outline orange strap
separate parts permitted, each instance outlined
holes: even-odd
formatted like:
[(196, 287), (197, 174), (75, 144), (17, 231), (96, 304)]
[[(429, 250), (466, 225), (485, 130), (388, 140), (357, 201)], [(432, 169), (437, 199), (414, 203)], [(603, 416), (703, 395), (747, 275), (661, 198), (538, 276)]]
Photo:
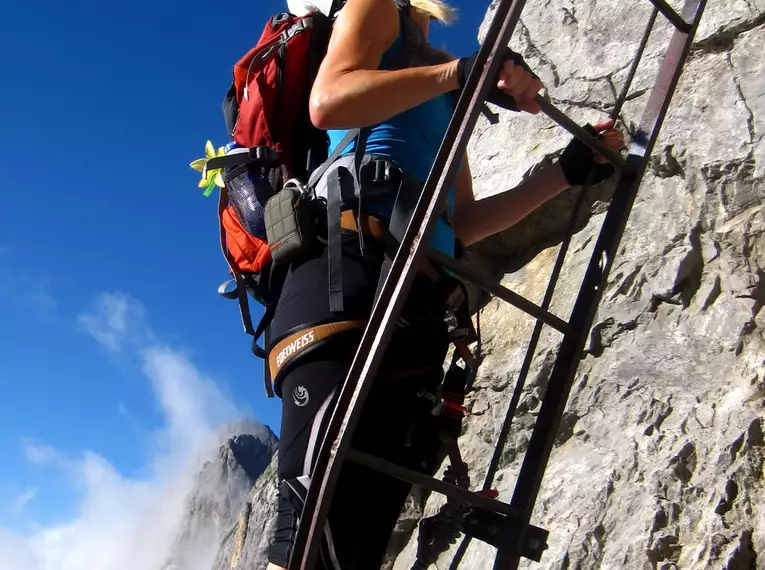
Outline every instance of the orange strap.
[[(227, 190), (225, 187), (220, 189), (219, 194), (218, 214), (220, 231), (220, 247), (228, 265), (231, 274), (235, 279), (237, 286), (236, 292), (243, 326), (246, 333), (255, 337), (255, 330), (253, 324), (248, 302), (247, 291), (244, 281), (240, 273), (236, 270), (234, 262), (227, 247), (226, 234), (223, 222), (223, 214), (229, 204)], [(265, 388), (269, 398), (274, 397), (271, 383), (268, 378), (265, 378)]]
[(355, 320), (329, 323), (301, 330), (283, 339), (270, 349), (268, 360), (271, 380), (275, 381), (280, 371), (289, 363), (306, 351), (333, 336), (340, 333), (355, 329), (363, 328), (367, 322), (363, 320)]
[(227, 246), (226, 235), (225, 229), (223, 223), (223, 214), (229, 204), (226, 187), (220, 189), (218, 212), (220, 231), (220, 246), (225, 259), (229, 267), (230, 272), (236, 281), (237, 285), (237, 294), (239, 302), (242, 321), (245, 331), (249, 334), (254, 336), (254, 329), (249, 309), (249, 305), (247, 297), (247, 293), (243, 278), (236, 268)]
[[(373, 216), (366, 214), (362, 214), (360, 218), (363, 234), (374, 238), (382, 242), (389, 247), (395, 247), (395, 242), (392, 241), (392, 237), (388, 232), (387, 223)], [(350, 231), (358, 232), (357, 212), (354, 210), (345, 210), (341, 212), (341, 228)], [(431, 262), (423, 255), (420, 265), (419, 272), (423, 274), (432, 280), (436, 280), (439, 276), (438, 272)], [(395, 254), (394, 250), (391, 255)]]
[[(376, 217), (366, 214), (362, 214), (360, 218), (363, 234), (372, 237), (381, 241), (385, 241), (388, 232), (386, 223)], [(343, 210), (341, 213), (341, 228), (347, 230), (357, 232), (359, 231), (358, 227), (357, 214), (355, 210)]]

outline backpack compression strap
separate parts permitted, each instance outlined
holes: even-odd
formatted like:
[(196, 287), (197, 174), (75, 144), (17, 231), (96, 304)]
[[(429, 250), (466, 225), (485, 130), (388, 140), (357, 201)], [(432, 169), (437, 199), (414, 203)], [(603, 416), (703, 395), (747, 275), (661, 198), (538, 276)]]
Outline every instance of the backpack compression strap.
[[(342, 201), (342, 196), (340, 176), (340, 169), (335, 169), (328, 174), (327, 185), (327, 241), (330, 311), (334, 313), (343, 312), (344, 304), (342, 286), (342, 238), (340, 228)], [(350, 144), (358, 138), (356, 149), (356, 156), (364, 154), (369, 128), (349, 130), (327, 159), (311, 176), (309, 182), (309, 187), (314, 187)], [(358, 174), (354, 172), (354, 183), (358, 184)], [(360, 186), (355, 189), (360, 193)]]
[(222, 252), (236, 283), (236, 290), (230, 295), (226, 295), (231, 297), (235, 296), (239, 301), (242, 323), (246, 333), (254, 336), (254, 329), (249, 309), (246, 289), (242, 275), (236, 269), (235, 263), (228, 250), (226, 242), (226, 234), (223, 222), (223, 214), (229, 204), (227, 189), (224, 186), (219, 193), (218, 213), (220, 232), (220, 244)]
[[(257, 340), (265, 331), (274, 315), (275, 309), (275, 304), (267, 308), (256, 329), (253, 324), (249, 306), (247, 288), (243, 277), (236, 269), (226, 244), (226, 233), (223, 224), (223, 213), (229, 204), (227, 191), (225, 187), (220, 189), (219, 196), (218, 212), (220, 233), (220, 244), (222, 252), (236, 283), (236, 289), (230, 293), (224, 291), (225, 284), (219, 288), (219, 293), (228, 298), (236, 298), (239, 305), (241, 319), (245, 332), (253, 337), (252, 348), (254, 353), (265, 360), (266, 354), (257, 344)], [(266, 374), (265, 385), (268, 397), (274, 396), (268, 376)]]

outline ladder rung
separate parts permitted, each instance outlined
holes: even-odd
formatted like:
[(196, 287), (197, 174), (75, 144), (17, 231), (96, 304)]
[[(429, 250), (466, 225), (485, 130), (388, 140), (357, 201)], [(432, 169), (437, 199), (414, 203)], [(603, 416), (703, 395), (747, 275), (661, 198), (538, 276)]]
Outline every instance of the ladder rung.
[(491, 294), (514, 306), (564, 334), (568, 333), (570, 328), (568, 323), (525, 298), (501, 285), (485, 277), (467, 265), (449, 257), (440, 251), (428, 248), (426, 254), (432, 262), (460, 276)]
[(649, 0), (676, 28), (679, 31), (686, 34), (691, 31), (692, 25), (689, 23), (680, 15), (664, 0)]
[(490, 512), (498, 513), (514, 519), (519, 515), (518, 511), (509, 505), (498, 500), (492, 499), (428, 476), (419, 472), (405, 468), (385, 460), (351, 448), (348, 452), (347, 459), (376, 471), (419, 486)]
[(483, 512), (479, 513), (474, 513), (466, 518), (464, 526), (462, 530), (467, 537), (474, 538), (491, 545), (498, 549), (498, 556), (506, 550), (508, 544), (513, 544), (519, 535), (523, 534), (523, 539), (520, 545), (520, 555), (533, 561), (540, 562), (543, 555), (548, 546), (549, 531), (529, 524), (522, 533), (520, 526), (501, 514)]
[(623, 171), (628, 171), (629, 167), (620, 154), (607, 146), (600, 140), (593, 136), (550, 102), (537, 95), (535, 99), (539, 104), (543, 112), (562, 127), (592, 149), (602, 155), (617, 168)]

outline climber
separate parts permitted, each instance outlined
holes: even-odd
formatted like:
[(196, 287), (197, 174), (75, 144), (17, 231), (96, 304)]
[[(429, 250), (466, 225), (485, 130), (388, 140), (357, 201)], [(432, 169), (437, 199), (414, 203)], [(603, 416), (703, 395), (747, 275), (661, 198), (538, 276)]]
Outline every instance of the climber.
[[(271, 363), (279, 368), (304, 347), (314, 342), (314, 325), (335, 322), (363, 323), (372, 310), (381, 269), (390, 252), (384, 236), (394, 214), (397, 193), (385, 190), (391, 186), (416, 194), (426, 179), (454, 110), (455, 98), (464, 85), (476, 56), (457, 59), (430, 47), (427, 42), (431, 21), (450, 23), (456, 14), (441, 0), (348, 0), (337, 17), (327, 54), (320, 67), (310, 98), (310, 117), (317, 127), (328, 130), (332, 147), (341, 156), (314, 181), (317, 194), (332, 204), (332, 192), (361, 192), (358, 208), (341, 211), (339, 250), (332, 251), (330, 213), (327, 220), (329, 246), (290, 266), (268, 334)], [(354, 436), (353, 448), (432, 475), (440, 459), (439, 439), (427, 418), (432, 411), (435, 391), (443, 379), (442, 367), (450, 340), (444, 317), (448, 303), (442, 293), (456, 282), (448, 275), (423, 269), (416, 276)], [(333, 410), (333, 403), (352, 361), (364, 327), (352, 327), (306, 354), (280, 372), (275, 392), (284, 399), (278, 467), (280, 486), (274, 531), (269, 550), (269, 570), (287, 568), (314, 461)], [(572, 185), (581, 185), (592, 168), (595, 183), (612, 175), (612, 167), (574, 139), (555, 164), (540, 169), (517, 187), (483, 200), (474, 199), (468, 156), (464, 156), (454, 188), (450, 190), (447, 211), (439, 219), (430, 245), (454, 257), (456, 240), (467, 246), (509, 227)], [(389, 539), (411, 486), (347, 461), (340, 476), (329, 515), (319, 566), (328, 570), (373, 570), (381, 566)], [(518, 55), (508, 51), (489, 98), (511, 95), (519, 111), (535, 114), (541, 110), (534, 98), (544, 86)], [(609, 147), (621, 150), (624, 139), (609, 120), (594, 124), (594, 129)], [(327, 287), (338, 264), (342, 311), (334, 311)], [(365, 143), (362, 163), (354, 166), (356, 145)], [(367, 126), (365, 134), (348, 142), (347, 132)]]

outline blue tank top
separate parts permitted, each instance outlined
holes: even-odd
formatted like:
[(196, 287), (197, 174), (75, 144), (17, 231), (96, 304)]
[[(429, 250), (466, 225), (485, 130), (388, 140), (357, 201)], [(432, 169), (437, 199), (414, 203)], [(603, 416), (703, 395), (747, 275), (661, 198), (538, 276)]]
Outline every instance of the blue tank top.
[[(425, 102), (418, 106), (393, 117), (371, 128), (366, 148), (366, 153), (388, 158), (394, 162), (411, 176), (424, 183), (427, 178), (454, 111), (454, 101), (451, 95), (446, 94)], [(454, 256), (454, 235), (452, 229), (440, 216), (431, 238), (430, 245), (450, 256)], [(380, 204), (377, 200), (374, 205), (362, 200), (361, 208), (368, 213), (389, 220), (395, 196), (389, 203)], [(399, 50), (404, 49), (403, 28), (396, 41), (383, 56), (379, 69), (392, 69), (392, 64)], [(330, 152), (340, 143), (348, 130), (329, 130)], [(447, 199), (449, 211), (453, 216), (454, 202), (454, 189), (450, 188)], [(342, 156), (352, 153), (355, 148), (355, 141), (343, 151)]]

